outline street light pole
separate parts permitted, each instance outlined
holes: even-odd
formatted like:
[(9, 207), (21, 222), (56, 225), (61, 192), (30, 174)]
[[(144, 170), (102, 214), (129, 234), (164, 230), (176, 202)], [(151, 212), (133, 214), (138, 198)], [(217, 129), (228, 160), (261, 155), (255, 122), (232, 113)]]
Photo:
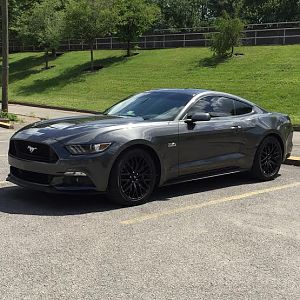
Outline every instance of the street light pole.
[(7, 112), (8, 110), (8, 87), (9, 67), (9, 60), (8, 62), (9, 48), (8, 27), (8, 0), (1, 0), (2, 20), (2, 111)]

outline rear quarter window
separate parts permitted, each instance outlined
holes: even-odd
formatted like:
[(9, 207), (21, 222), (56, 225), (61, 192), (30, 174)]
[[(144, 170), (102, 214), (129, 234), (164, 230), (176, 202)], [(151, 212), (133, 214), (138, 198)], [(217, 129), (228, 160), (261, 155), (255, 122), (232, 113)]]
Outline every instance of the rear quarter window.
[(240, 101), (234, 101), (235, 111), (235, 115), (243, 115), (251, 113), (253, 111), (253, 107), (251, 105), (244, 103)]

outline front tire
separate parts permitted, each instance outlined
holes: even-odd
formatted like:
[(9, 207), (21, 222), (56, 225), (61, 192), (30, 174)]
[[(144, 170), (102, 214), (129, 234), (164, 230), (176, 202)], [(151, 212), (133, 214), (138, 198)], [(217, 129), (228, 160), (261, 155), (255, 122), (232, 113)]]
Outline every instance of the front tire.
[(252, 170), (252, 175), (260, 180), (265, 181), (269, 181), (274, 179), (278, 174), (280, 170), (282, 163), (282, 159), (283, 155), (282, 150), (280, 143), (277, 138), (273, 136), (268, 136), (270, 137), (265, 138), (258, 148)]
[(141, 149), (133, 149), (126, 152), (118, 158), (112, 169), (109, 181), (108, 195), (111, 200), (119, 204), (126, 206), (133, 206), (146, 203), (155, 188), (156, 182), (156, 167), (153, 159), (149, 153)]

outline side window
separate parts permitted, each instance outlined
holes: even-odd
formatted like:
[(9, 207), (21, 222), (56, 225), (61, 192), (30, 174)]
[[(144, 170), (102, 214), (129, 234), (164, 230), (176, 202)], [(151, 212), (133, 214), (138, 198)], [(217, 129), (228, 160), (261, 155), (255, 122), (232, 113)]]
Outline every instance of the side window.
[(210, 101), (211, 97), (207, 97), (200, 100), (189, 110), (187, 114), (188, 116), (192, 116), (193, 114), (200, 113), (210, 113), (211, 110), (210, 105)]
[(235, 111), (234, 110), (234, 101), (231, 99), (225, 97), (221, 97), (217, 96), (215, 97), (207, 97), (200, 100), (190, 109), (187, 115), (190, 116), (196, 113), (208, 113), (213, 117), (224, 117), (233, 116)]
[(224, 117), (233, 116), (235, 112), (234, 109), (234, 101), (231, 99), (224, 97), (212, 97), (211, 100), (211, 111), (210, 113), (211, 117)]
[(253, 107), (247, 104), (236, 100), (235, 102), (234, 100), (235, 111), (235, 115), (243, 115), (251, 113), (253, 111)]

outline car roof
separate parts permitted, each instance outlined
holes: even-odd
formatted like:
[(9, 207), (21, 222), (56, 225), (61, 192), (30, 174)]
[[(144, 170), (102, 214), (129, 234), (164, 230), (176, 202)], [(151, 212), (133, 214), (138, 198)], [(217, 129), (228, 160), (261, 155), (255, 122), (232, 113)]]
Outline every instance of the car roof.
[(178, 89), (164, 88), (166, 89), (161, 89), (151, 90), (148, 92), (164, 92), (169, 93), (171, 92), (180, 94), (184, 94), (194, 96), (207, 92), (209, 92), (208, 90), (200, 89), (189, 89), (191, 88), (183, 89)]
[(203, 94), (204, 95), (208, 95), (206, 94), (213, 95), (218, 95), (226, 97), (229, 97), (241, 100), (253, 104), (251, 105), (255, 105), (247, 100), (235, 95), (222, 92), (215, 91), (211, 90), (201, 89), (193, 89), (189, 88), (183, 89), (168, 88), (164, 88), (162, 89), (157, 89), (148, 91), (146, 92), (153, 93), (157, 93), (155, 92), (164, 93), (173, 93), (189, 95), (192, 97), (198, 96)]
[(243, 98), (232, 94), (221, 92), (211, 90), (201, 89), (191, 89), (189, 88), (185, 89), (165, 88), (163, 89), (158, 89), (147, 91), (149, 93), (153, 93), (157, 92), (164, 93), (175, 93), (189, 95), (192, 97), (198, 96), (203, 94), (204, 95), (208, 95), (206, 94), (213, 95), (218, 95), (226, 97), (229, 97), (243, 101), (252, 105), (256, 105)]

